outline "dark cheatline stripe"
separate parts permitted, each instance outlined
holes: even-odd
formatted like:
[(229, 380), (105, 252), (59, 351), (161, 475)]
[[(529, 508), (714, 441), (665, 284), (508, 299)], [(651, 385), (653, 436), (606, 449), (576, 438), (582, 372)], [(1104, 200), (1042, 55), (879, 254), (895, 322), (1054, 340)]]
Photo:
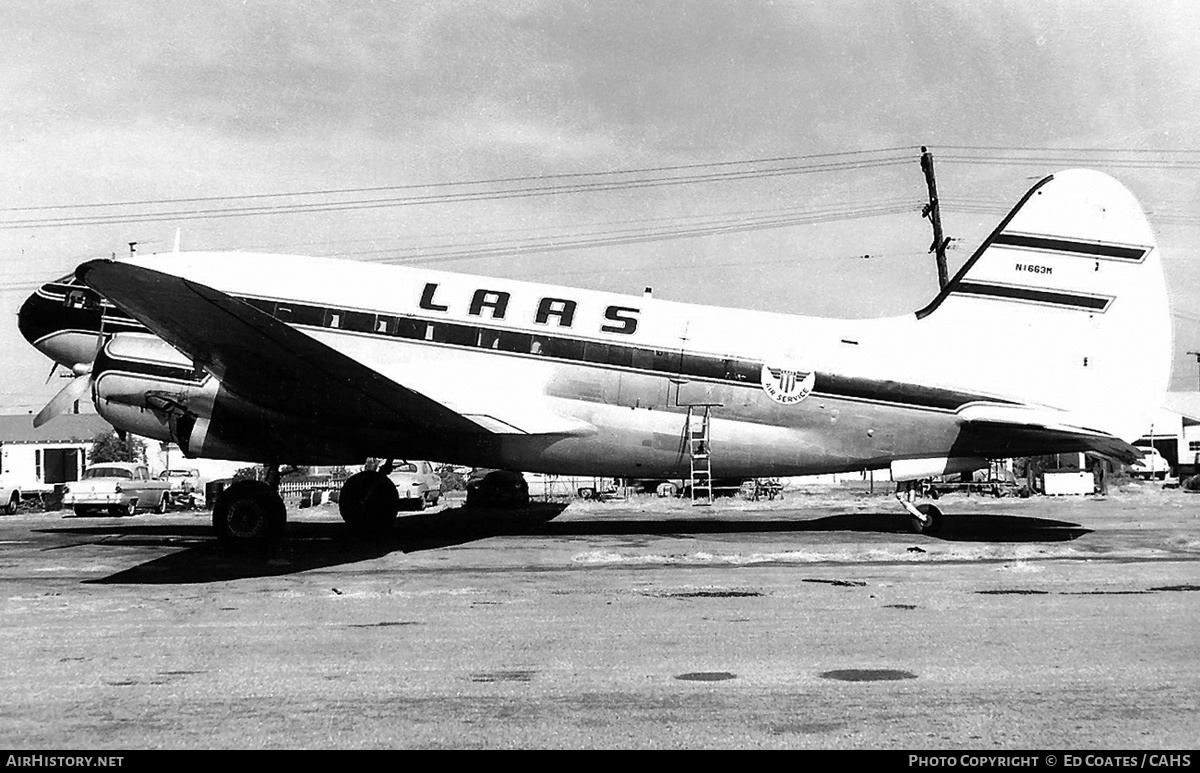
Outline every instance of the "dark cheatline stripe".
[(1106, 310), (1112, 299), (1105, 297), (1087, 296), (1028, 288), (970, 282), (962, 282), (954, 288), (954, 292), (968, 294), (1055, 305), (1085, 310), (1100, 311)]
[(996, 236), (992, 243), (998, 246), (1009, 246), (1040, 250), (1072, 253), (1082, 255), (1138, 262), (1142, 260), (1148, 251), (1147, 247), (1129, 246), (1074, 241), (1067, 239), (1019, 234), (1001, 233)]
[(814, 393), (831, 397), (889, 403), (923, 408), (953, 411), (967, 403), (984, 399), (995, 400), (978, 395), (941, 388), (898, 382), (869, 379), (818, 372)]

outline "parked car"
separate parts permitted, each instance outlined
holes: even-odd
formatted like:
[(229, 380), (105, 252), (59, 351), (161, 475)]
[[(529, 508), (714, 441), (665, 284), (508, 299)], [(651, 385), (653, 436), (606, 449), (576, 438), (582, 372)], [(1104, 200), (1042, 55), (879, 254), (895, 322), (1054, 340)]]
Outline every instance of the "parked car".
[(1129, 468), (1130, 477), (1143, 478), (1147, 480), (1156, 479), (1162, 480), (1170, 475), (1170, 466), (1166, 459), (1161, 455), (1157, 448), (1138, 446), (1139, 450), (1143, 453), (1142, 458), (1133, 463)]
[(526, 507), (529, 503), (529, 486), (520, 472), (479, 468), (471, 472), (466, 484), (466, 507), (490, 507), (511, 508)]
[(400, 500), (401, 509), (423, 510), (426, 505), (436, 505), (442, 494), (442, 485), (441, 478), (428, 461), (406, 461), (397, 463), (388, 477), (396, 487)]
[(152, 477), (145, 465), (135, 463), (112, 462), (92, 465), (86, 469), (81, 480), (70, 483), (64, 493), (63, 506), (72, 507), (78, 515), (92, 514), (105, 509), (112, 515), (132, 515), (138, 510), (153, 510), (159, 513), (165, 512), (169, 503), (169, 483)]
[(0, 475), (0, 506), (5, 514), (12, 514), (16, 513), (21, 503), (21, 496), (20, 489), (16, 481), (4, 475)]
[(617, 488), (613, 478), (606, 477), (558, 475), (522, 472), (531, 496), (549, 499), (564, 499), (577, 498), (590, 500), (602, 498), (615, 493)]
[(164, 470), (159, 475), (159, 479), (167, 482), (169, 489), (169, 504), (186, 507), (193, 507), (202, 506), (204, 502), (204, 483), (197, 469), (181, 468)]

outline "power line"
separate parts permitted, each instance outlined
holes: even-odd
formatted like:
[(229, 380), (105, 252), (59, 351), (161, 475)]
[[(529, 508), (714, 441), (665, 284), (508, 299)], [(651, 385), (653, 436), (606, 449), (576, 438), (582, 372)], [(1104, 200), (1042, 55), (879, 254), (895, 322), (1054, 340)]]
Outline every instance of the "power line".
[[(715, 217), (652, 218), (648, 220), (619, 222), (615, 225), (667, 222), (667, 227), (632, 227), (612, 228), (589, 234), (520, 238), (497, 242), (480, 242), (355, 251), (335, 251), (328, 256), (344, 257), (374, 255), (383, 256), (364, 260), (385, 263), (416, 263), (453, 261), (513, 256), (610, 246), (619, 246), (789, 227), (848, 219), (858, 219), (917, 211), (920, 205), (913, 200), (897, 197), (872, 202), (842, 203), (806, 209), (775, 209), (729, 213)], [(0, 289), (38, 287), (43, 282), (0, 285)]]
[(1165, 149), (1143, 148), (1043, 148), (1028, 146), (987, 146), (965, 145), (936, 145), (938, 149), (978, 151), (1029, 152), (1064, 153), (1129, 153), (1158, 154), (1200, 154), (1200, 149)]
[(386, 257), (375, 259), (375, 262), (394, 263), (418, 263), (428, 261), (442, 262), (493, 257), (510, 257), (516, 255), (634, 244), (790, 227), (834, 220), (863, 218), (919, 211), (919, 205), (914, 203), (902, 203), (884, 207), (872, 207), (828, 213), (814, 213), (792, 217), (710, 225), (628, 235), (613, 234), (596, 237), (470, 249), (433, 251), (426, 254), (404, 257)]
[(376, 208), (526, 198), (530, 197), (646, 188), (711, 182), (756, 179), (821, 172), (899, 165), (909, 163), (908, 158), (865, 162), (842, 162), (816, 166), (779, 168), (744, 172), (731, 172), (675, 177), (648, 178), (628, 181), (527, 187), (498, 191), (488, 191), (395, 198), (373, 199), (200, 210), (180, 210), (163, 212), (25, 219), (0, 221), (0, 228), (33, 228), (104, 225), (267, 215), (348, 211)]
[[(0, 208), (0, 212), (42, 211), (135, 206), (157, 206), (169, 204), (222, 202), (233, 201), (375, 193), (409, 190), (493, 185), (576, 178), (613, 177), (680, 172), (688, 170), (785, 163), (854, 156), (893, 154), (911, 149), (902, 147), (759, 158), (720, 162), (711, 162), (570, 173), (559, 173), (396, 185), (218, 196), (167, 198), (94, 203), (6, 207)], [(831, 163), (835, 167), (841, 164), (852, 164), (860, 162), (842, 161)], [(822, 167), (826, 164), (811, 164), (800, 166)]]
[(1192, 170), (1200, 169), (1200, 159), (1193, 161), (1155, 162), (1130, 159), (1100, 158), (1080, 159), (1082, 158), (1016, 156), (975, 157), (956, 155), (940, 155), (937, 160), (952, 163), (983, 165), (1072, 165), (1082, 163), (1098, 166), (1127, 169)]

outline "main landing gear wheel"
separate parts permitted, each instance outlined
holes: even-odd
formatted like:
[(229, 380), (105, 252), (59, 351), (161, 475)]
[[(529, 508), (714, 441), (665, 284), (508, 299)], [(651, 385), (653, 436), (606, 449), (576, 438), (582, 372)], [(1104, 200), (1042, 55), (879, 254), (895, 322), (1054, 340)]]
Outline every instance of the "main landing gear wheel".
[(911, 501), (912, 489), (908, 486), (896, 492), (896, 499), (910, 515), (911, 528), (914, 533), (921, 534), (933, 535), (939, 532), (942, 526), (943, 518), (942, 512), (934, 505), (926, 503), (916, 505)]
[(261, 481), (246, 480), (233, 483), (218, 496), (213, 512), (213, 523), (218, 539), (226, 546), (237, 548), (256, 548), (265, 547), (271, 539), (281, 532), (286, 522), (286, 509), (279, 495), (273, 487)]
[(355, 532), (372, 534), (384, 532), (392, 526), (401, 502), (395, 486), (385, 474), (377, 471), (363, 471), (352, 476), (344, 483), (339, 496), (339, 508), (342, 518)]
[(932, 535), (938, 533), (942, 527), (943, 515), (935, 505), (929, 504), (915, 505), (917, 511), (924, 517), (919, 518), (915, 515), (911, 516), (912, 529), (915, 533)]

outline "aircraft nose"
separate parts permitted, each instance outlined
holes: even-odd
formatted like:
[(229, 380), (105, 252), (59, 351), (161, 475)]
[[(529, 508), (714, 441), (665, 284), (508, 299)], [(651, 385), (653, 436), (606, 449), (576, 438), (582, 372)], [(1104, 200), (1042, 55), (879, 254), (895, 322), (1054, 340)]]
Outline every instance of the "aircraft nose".
[(63, 329), (63, 303), (54, 301), (44, 296), (44, 286), (28, 297), (18, 310), (18, 330), (28, 342), (36, 347), (50, 336)]
[(41, 352), (57, 362), (70, 367), (90, 362), (95, 352), (97, 336), (100, 329), (100, 308), (94, 292), (85, 287), (69, 285), (66, 279), (44, 285), (26, 299), (18, 311), (17, 327), (22, 336)]

